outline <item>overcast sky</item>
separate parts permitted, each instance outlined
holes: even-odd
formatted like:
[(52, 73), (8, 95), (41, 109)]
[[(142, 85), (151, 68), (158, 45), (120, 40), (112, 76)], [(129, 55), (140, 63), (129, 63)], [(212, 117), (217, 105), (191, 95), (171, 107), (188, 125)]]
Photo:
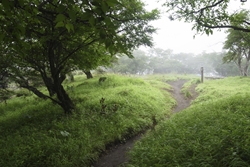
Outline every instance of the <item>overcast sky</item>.
[[(174, 53), (179, 53), (181, 52), (198, 54), (204, 52), (214, 52), (214, 51), (218, 52), (222, 51), (223, 45), (224, 40), (225, 42), (226, 35), (223, 30), (219, 31), (215, 29), (213, 35), (208, 36), (206, 35), (197, 35), (193, 38), (196, 32), (191, 30), (193, 24), (190, 24), (178, 21), (170, 21), (167, 14), (163, 14), (159, 20), (152, 22), (152, 25), (158, 29), (157, 33), (153, 35), (154, 43), (154, 47), (165, 49), (165, 50), (170, 49), (174, 51)], [(162, 9), (160, 4), (155, 0), (143, 0), (144, 4), (148, 4), (147, 9), (150, 10), (156, 8), (160, 8)], [(240, 0), (231, 0), (232, 8), (238, 9), (241, 5)], [(247, 2), (244, 4), (250, 8), (250, 2)]]

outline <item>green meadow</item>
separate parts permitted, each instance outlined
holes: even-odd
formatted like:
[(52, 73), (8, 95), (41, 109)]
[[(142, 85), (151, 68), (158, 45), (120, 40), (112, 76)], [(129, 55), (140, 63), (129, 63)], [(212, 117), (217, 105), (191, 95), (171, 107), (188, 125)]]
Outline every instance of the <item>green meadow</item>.
[[(18, 96), (7, 100), (7, 104), (0, 102), (0, 158), (0, 167), (53, 167), (90, 166), (93, 162), (97, 160), (101, 152), (105, 150), (108, 145), (124, 142), (129, 138), (151, 127), (154, 121), (159, 122), (171, 114), (171, 109), (176, 103), (168, 91), (171, 87), (163, 82), (155, 80), (146, 80), (139, 78), (114, 75), (107, 75), (106, 81), (101, 83), (98, 82), (99, 77), (88, 80), (83, 76), (76, 76), (74, 82), (65, 82), (64, 86), (77, 107), (73, 115), (68, 116), (64, 115), (62, 109), (48, 100), (41, 100), (25, 90), (17, 90)], [(46, 88), (40, 88), (42, 91)]]
[[(232, 166), (237, 167), (250, 165), (250, 120), (250, 88), (249, 84), (250, 78), (242, 77), (232, 77), (216, 80), (206, 80), (201, 84), (198, 77), (186, 75), (154, 75), (139, 77), (132, 76), (106, 75), (106, 82), (98, 83), (99, 76), (88, 80), (83, 76), (75, 76), (75, 82), (64, 82), (65, 88), (77, 106), (72, 116), (65, 115), (61, 108), (48, 100), (41, 100), (25, 90), (15, 90), (18, 96), (14, 96), (5, 103), (0, 103), (0, 157), (0, 167), (44, 167), (64, 167), (77, 166), (81, 167), (90, 166), (98, 159), (99, 155), (111, 145), (125, 142), (131, 137), (146, 130), (151, 128), (156, 120), (157, 124), (154, 130), (149, 130), (140, 141), (136, 143), (134, 148), (129, 154), (132, 160), (125, 166), (132, 167), (137, 167), (192, 166), (206, 166), (217, 167)], [(172, 108), (177, 104), (170, 94), (171, 87), (166, 82), (185, 78), (187, 81), (182, 88), (183, 95), (188, 98), (193, 95), (189, 90), (192, 85), (197, 85), (196, 90), (199, 94), (190, 107), (176, 114), (171, 113)], [(40, 89), (45, 91), (45, 87)]]
[(199, 92), (199, 96), (192, 104), (192, 106), (179, 113), (175, 114), (169, 119), (157, 125), (154, 131), (151, 131), (146, 134), (143, 139), (137, 142), (133, 150), (129, 153), (131, 157), (131, 162), (126, 166), (131, 167), (163, 167), (167, 166), (172, 167), (230, 167), (246, 167), (250, 166), (250, 118), (250, 78), (244, 77), (230, 77), (225, 79), (213, 80), (207, 80), (203, 83), (198, 84), (195, 91)]

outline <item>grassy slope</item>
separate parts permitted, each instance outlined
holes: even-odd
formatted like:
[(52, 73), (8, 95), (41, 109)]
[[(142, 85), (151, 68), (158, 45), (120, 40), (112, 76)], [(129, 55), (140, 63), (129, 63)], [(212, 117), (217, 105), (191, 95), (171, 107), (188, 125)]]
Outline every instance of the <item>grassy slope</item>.
[[(14, 98), (8, 101), (7, 105), (0, 103), (0, 158), (0, 166), (3, 167), (35, 167), (43, 166), (50, 167), (89, 166), (92, 161), (98, 158), (98, 154), (105, 149), (106, 144), (117, 141), (124, 141), (128, 137), (152, 125), (154, 117), (158, 121), (164, 118), (168, 115), (175, 102), (167, 91), (161, 91), (170, 89), (168, 85), (158, 81), (146, 82), (141, 79), (139, 79), (110, 75), (106, 81), (101, 84), (98, 83), (98, 78), (87, 80), (80, 77), (76, 78), (76, 82), (65, 84), (71, 97), (73, 98), (77, 108), (74, 115), (69, 117), (64, 116), (61, 108), (53, 104), (49, 101), (43, 101), (32, 96)], [(103, 98), (105, 99), (101, 105), (100, 101)], [(104, 105), (106, 106), (104, 110), (100, 111)]]
[(250, 86), (249, 84), (250, 78), (233, 77), (221, 80), (209, 81), (199, 85), (197, 89), (200, 93), (200, 97), (195, 101), (193, 106), (186, 110), (173, 116), (167, 121), (159, 125), (154, 132), (149, 133), (144, 139), (137, 143), (133, 151), (131, 152), (132, 160), (128, 166), (131, 167), (141, 167), (139, 166), (149, 167), (158, 166), (156, 167), (171, 166), (190, 166), (194, 167), (201, 166), (217, 167), (232, 166), (250, 166), (250, 142), (249, 138), (250, 134), (250, 123), (249, 119), (250, 115)]
[(250, 90), (250, 84), (249, 86), (250, 80), (250, 78), (240, 77), (227, 77), (229, 78), (214, 80), (208, 80), (203, 83), (205, 84), (200, 84), (196, 89), (196, 91), (200, 93), (200, 96), (193, 102), (195, 103), (199, 103), (210, 100), (216, 100), (220, 98), (225, 98), (230, 97), (236, 95), (242, 95), (249, 94)]

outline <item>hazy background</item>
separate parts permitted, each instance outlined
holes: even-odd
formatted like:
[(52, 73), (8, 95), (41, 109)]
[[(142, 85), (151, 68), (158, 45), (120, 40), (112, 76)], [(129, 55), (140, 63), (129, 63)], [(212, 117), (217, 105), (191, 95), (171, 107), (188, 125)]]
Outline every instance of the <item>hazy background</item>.
[[(204, 52), (218, 52), (222, 51), (223, 46), (226, 36), (225, 31), (226, 29), (219, 30), (214, 28), (214, 34), (209, 36), (200, 34), (193, 38), (196, 32), (191, 30), (192, 28), (192, 24), (186, 23), (182, 21), (174, 20), (176, 21), (170, 21), (167, 13), (164, 13), (164, 7), (160, 4), (163, 4), (165, 0), (160, 0), (158, 3), (157, 0), (141, 0), (147, 5), (146, 8), (150, 10), (157, 8), (162, 12), (161, 17), (159, 20), (152, 22), (152, 25), (158, 29), (157, 34), (153, 35), (155, 46), (157, 48), (168, 49), (172, 49), (176, 53), (182, 52), (189, 53), (194, 53), (196, 54)], [(243, 6), (240, 0), (230, 0), (230, 7), (231, 13), (241, 8), (250, 8), (250, 1), (245, 2)]]

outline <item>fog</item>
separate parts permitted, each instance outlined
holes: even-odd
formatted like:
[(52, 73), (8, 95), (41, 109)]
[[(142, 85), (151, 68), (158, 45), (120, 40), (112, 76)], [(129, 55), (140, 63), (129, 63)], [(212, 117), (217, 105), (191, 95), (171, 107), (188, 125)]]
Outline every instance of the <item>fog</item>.
[[(208, 36), (205, 34), (196, 34), (196, 32), (191, 30), (193, 25), (190, 23), (185, 23), (182, 21), (174, 20), (176, 21), (169, 21), (168, 14), (164, 12), (164, 7), (160, 6), (165, 0), (161, 0), (158, 3), (157, 0), (142, 0), (147, 5), (145, 9), (150, 10), (157, 8), (162, 12), (160, 19), (155, 21), (151, 23), (154, 27), (158, 29), (157, 33), (153, 35), (154, 43), (154, 48), (171, 49), (175, 53), (190, 53), (199, 54), (203, 52), (211, 53), (212, 52), (221, 52), (223, 47), (224, 42), (226, 37), (225, 29), (220, 30), (215, 28), (213, 35)], [(232, 12), (241, 8), (246, 8), (250, 6), (250, 2), (245, 2), (243, 7), (239, 0), (231, 0), (229, 8)], [(141, 47), (142, 50), (146, 50), (148, 48)]]
[(123, 56), (119, 58), (118, 62), (114, 64), (110, 70), (115, 73), (130, 74), (142, 75), (153, 74), (189, 74), (200, 75), (200, 70), (202, 66), (204, 68), (204, 72), (206, 77), (223, 77), (240, 75), (236, 65), (234, 63), (230, 63), (224, 64), (221, 58), (226, 54), (222, 52), (218, 52), (208, 53), (204, 52), (200, 54), (188, 53), (176, 53), (171, 50), (166, 50), (159, 48), (151, 48), (146, 51), (142, 50), (137, 50), (133, 52), (134, 57), (133, 59)]

